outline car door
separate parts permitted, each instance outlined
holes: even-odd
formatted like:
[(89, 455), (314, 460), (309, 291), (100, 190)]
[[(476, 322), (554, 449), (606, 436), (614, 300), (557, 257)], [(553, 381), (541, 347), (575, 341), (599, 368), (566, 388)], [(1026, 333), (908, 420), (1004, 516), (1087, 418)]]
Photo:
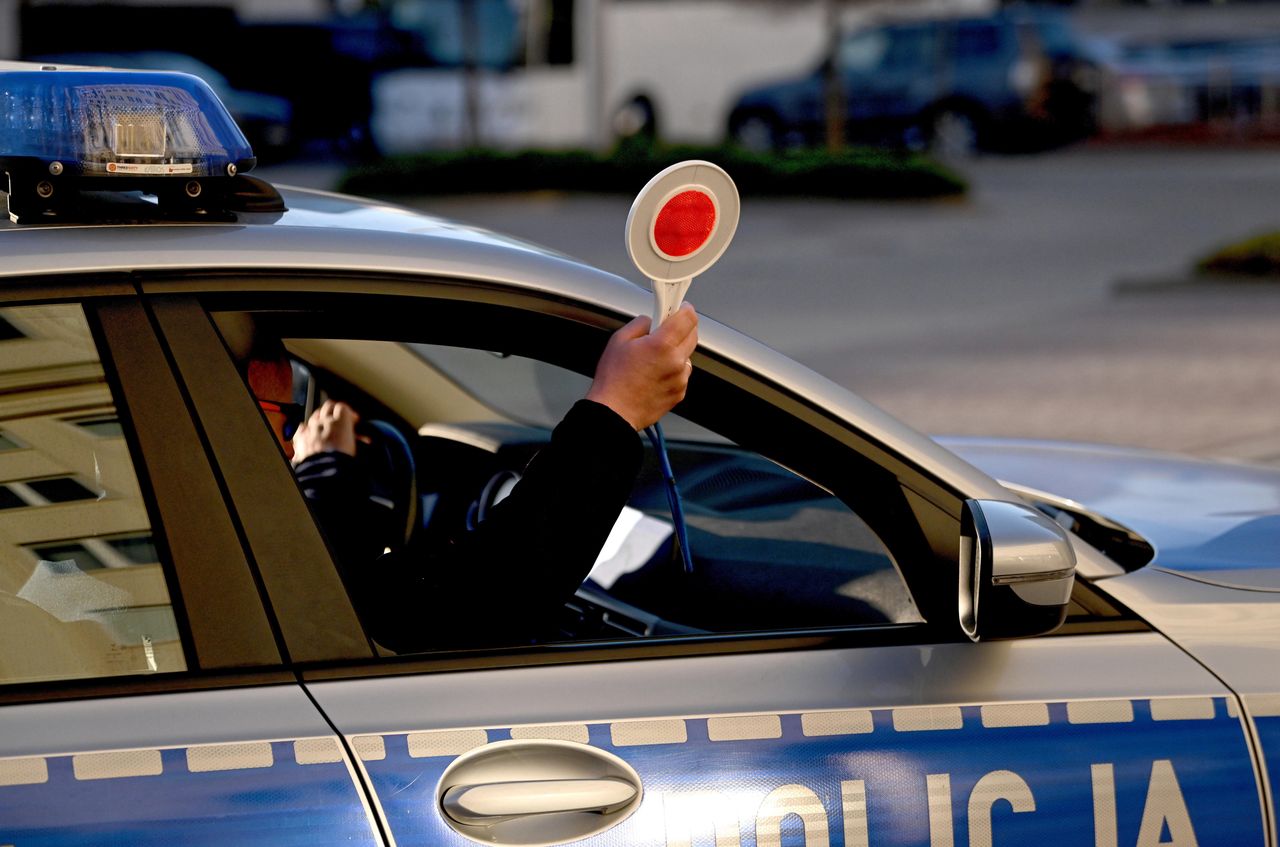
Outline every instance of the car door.
[[(816, 605), (811, 626), (790, 596), (805, 594), (806, 584), (774, 581), (773, 603), (789, 612), (773, 623), (766, 605), (754, 605), (765, 623), (735, 620), (732, 607), (746, 595), (702, 590), (701, 603), (727, 606), (694, 631), (654, 627), (495, 645), (485, 640), (368, 659), (335, 653), (295, 663), (306, 690), (349, 744), (388, 841), (400, 845), (459, 843), (549, 844), (586, 839), (595, 844), (852, 845), (1025, 843), (1119, 845), (1264, 844), (1264, 822), (1257, 773), (1235, 696), (1194, 660), (1086, 584), (1077, 584), (1069, 623), (1053, 636), (973, 645), (959, 636), (955, 615), (958, 492), (922, 475), (912, 458), (869, 440), (713, 346), (694, 357), (695, 376), (681, 414), (726, 439), (739, 460), (758, 453), (832, 500), (819, 525), (830, 526), (839, 507), (870, 527), (922, 615), (833, 624)], [(256, 283), (271, 293), (237, 300), (199, 296), (194, 285), (155, 283), (155, 311), (198, 410), (236, 438), (210, 438), (221, 467), (236, 450), (257, 484), (227, 480), (239, 514), (305, 510), (278, 446), (274, 445), (222, 341), (237, 314), (286, 330), (295, 351), (328, 337), (386, 342), (481, 347), (509, 360), (511, 347), (586, 374), (618, 315), (592, 304), (464, 281), (326, 277), (318, 281), (276, 275)], [(353, 607), (332, 591), (298, 603), (268, 587), (286, 647), (331, 620), (348, 621)], [(316, 525), (289, 524), (290, 542), (310, 551), (324, 545)], [(796, 539), (746, 533), (749, 547), (772, 556)], [(760, 481), (738, 466), (715, 484), (735, 491)], [(474, 445), (503, 439), (511, 429), (476, 427), (467, 435)], [(484, 595), (455, 598), (485, 616)], [(857, 558), (856, 550), (828, 543), (837, 558)], [(316, 574), (317, 557), (297, 565)], [(622, 611), (605, 603), (601, 620)]]
[(255, 567), (240, 540), (242, 520), (227, 509), (219, 477), (204, 448), (206, 435), (194, 422), (133, 286), (110, 278), (62, 282), (9, 280), (0, 294), (0, 841), (5, 845), (382, 843), (347, 747), (294, 678), (260, 594)]

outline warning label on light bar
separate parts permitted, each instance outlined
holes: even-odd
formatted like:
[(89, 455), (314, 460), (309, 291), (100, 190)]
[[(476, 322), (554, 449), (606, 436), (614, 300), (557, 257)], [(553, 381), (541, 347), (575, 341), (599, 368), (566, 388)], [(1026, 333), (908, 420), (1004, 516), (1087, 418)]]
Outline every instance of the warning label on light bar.
[(106, 165), (107, 173), (150, 175), (165, 175), (188, 174), (193, 173), (193, 164), (152, 164), (118, 163), (111, 162)]

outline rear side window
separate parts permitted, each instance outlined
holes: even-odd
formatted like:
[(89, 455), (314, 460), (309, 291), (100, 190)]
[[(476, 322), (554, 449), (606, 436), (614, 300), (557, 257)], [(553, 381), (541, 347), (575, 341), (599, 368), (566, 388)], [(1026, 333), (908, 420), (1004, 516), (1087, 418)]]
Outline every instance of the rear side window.
[(0, 374), (0, 604), (0, 684), (186, 670), (186, 665), (165, 576), (115, 402), (81, 306), (61, 304), (0, 309)]

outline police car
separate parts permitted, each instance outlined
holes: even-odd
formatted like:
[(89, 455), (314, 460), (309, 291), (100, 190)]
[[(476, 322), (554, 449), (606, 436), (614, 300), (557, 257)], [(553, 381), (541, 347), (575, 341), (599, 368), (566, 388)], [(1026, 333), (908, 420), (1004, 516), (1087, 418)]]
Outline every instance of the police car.
[[(9, 222), (0, 233), (0, 845), (86, 844), (649, 845), (1084, 845), (1130, 847), (1274, 844), (1280, 757), (1280, 477), (1274, 472), (1108, 448), (969, 440), (940, 445), (761, 344), (703, 318), (688, 397), (666, 421), (666, 449), (683, 510), (668, 510), (669, 481), (655, 448), (588, 581), (529, 638), (396, 654), (369, 636), (240, 364), (262, 337), (280, 340), (292, 361), (298, 405), (344, 397), (388, 428), (377, 440), (407, 536), (483, 519), (584, 385), (610, 331), (651, 306), (648, 290), (542, 249), (391, 206), (324, 193), (274, 188), (247, 175), (254, 155), (205, 85), (184, 75), (0, 65), (0, 167), (7, 173)], [(485, 595), (455, 598), (484, 620)]]

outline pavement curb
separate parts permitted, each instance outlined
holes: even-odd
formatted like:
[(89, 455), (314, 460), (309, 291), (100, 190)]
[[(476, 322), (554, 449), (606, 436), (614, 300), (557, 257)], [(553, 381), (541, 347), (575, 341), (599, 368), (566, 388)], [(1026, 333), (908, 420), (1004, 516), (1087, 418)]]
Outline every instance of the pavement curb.
[(1234, 290), (1239, 291), (1280, 291), (1280, 276), (1259, 276), (1220, 274), (1190, 274), (1184, 275), (1141, 277), (1122, 277), (1112, 282), (1111, 289), (1115, 295), (1127, 295), (1176, 291)]

